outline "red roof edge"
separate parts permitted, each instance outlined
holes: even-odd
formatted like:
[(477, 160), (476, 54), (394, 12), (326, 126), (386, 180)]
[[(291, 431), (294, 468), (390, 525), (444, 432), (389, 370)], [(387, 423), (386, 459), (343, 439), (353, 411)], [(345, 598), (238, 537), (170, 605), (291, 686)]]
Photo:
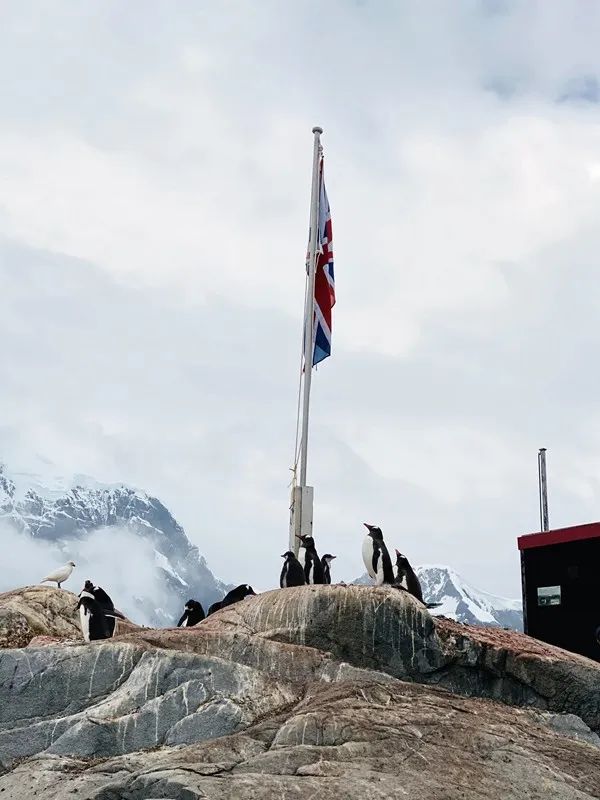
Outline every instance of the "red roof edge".
[(600, 522), (596, 522), (549, 531), (541, 533), (534, 533), (520, 536), (517, 540), (519, 550), (523, 550), (527, 549), (594, 538), (600, 538)]

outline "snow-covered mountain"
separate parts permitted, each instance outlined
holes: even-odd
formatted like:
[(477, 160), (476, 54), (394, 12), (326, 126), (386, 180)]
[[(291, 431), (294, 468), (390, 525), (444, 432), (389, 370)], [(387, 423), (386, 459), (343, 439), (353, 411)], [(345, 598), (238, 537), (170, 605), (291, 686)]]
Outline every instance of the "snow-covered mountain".
[[(440, 565), (423, 565), (414, 568), (421, 584), (424, 599), (428, 602), (438, 602), (442, 604), (430, 612), (435, 615), (442, 615), (463, 623), (488, 626), (504, 627), (519, 630), (523, 630), (522, 607), (522, 600), (514, 600), (496, 596), (471, 586), (449, 567)], [(353, 583), (366, 584), (373, 583), (366, 572)]]
[[(201, 601), (205, 607), (223, 596), (229, 588), (214, 577), (197, 548), (190, 543), (183, 529), (160, 501), (144, 492), (122, 484), (104, 485), (84, 476), (49, 480), (26, 474), (12, 474), (0, 463), (0, 523), (4, 551), (13, 549), (21, 555), (16, 571), (34, 584), (55, 565), (74, 557), (78, 567), (67, 587), (78, 592), (86, 578), (107, 583), (107, 590), (119, 585), (119, 595), (113, 598), (120, 607), (134, 618), (155, 625), (172, 625), (179, 615), (186, 600), (192, 597)], [(0, 590), (11, 588), (10, 577), (5, 569)], [(26, 562), (32, 561), (30, 580)]]
[(424, 598), (429, 602), (441, 602), (441, 606), (432, 612), (466, 623), (505, 627), (519, 630), (523, 630), (522, 599), (509, 599), (493, 595), (469, 585), (450, 567), (439, 565), (422, 565), (415, 569), (421, 583)]

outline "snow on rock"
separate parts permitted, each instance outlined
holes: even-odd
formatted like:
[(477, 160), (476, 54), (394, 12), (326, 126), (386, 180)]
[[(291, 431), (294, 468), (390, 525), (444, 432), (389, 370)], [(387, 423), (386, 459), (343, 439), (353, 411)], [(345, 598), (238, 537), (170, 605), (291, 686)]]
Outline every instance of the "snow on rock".
[(172, 568), (167, 558), (161, 553), (156, 550), (154, 550), (156, 564), (162, 569), (178, 581), (182, 586), (186, 587), (188, 586), (187, 582), (183, 580), (179, 574)]

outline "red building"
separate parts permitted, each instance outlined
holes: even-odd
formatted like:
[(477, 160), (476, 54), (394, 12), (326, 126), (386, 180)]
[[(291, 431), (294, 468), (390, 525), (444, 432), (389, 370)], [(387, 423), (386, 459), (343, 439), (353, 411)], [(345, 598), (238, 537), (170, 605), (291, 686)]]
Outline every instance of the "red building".
[(525, 633), (546, 642), (600, 661), (600, 522), (521, 536), (518, 540), (521, 562), (524, 626)]

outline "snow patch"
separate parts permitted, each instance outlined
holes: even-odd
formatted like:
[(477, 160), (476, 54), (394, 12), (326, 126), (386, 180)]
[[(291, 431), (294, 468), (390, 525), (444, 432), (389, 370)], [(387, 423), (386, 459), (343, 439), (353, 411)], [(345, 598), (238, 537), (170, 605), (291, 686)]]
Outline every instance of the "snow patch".
[(179, 581), (182, 586), (188, 586), (187, 582), (183, 580), (179, 574), (173, 569), (168, 560), (164, 555), (155, 549), (154, 551), (155, 559), (156, 564), (162, 569), (174, 578)]

